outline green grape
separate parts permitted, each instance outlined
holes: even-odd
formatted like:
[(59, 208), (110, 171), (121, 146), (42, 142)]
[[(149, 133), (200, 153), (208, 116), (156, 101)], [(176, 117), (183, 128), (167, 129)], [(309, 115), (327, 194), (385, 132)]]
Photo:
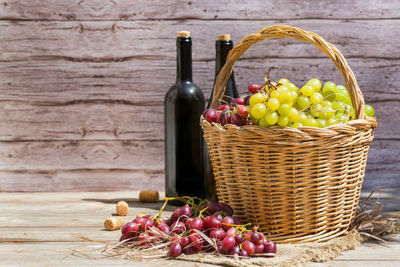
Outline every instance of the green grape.
[(266, 122), (270, 125), (273, 125), (277, 123), (279, 117), (277, 113), (278, 112), (272, 111), (267, 111), (266, 116), (265, 114), (265, 118)]
[(335, 113), (332, 108), (331, 106), (322, 106), (322, 111), (320, 113), (320, 118), (324, 119), (328, 119), (335, 115)]
[(314, 104), (316, 104), (320, 103), (323, 99), (323, 98), (322, 94), (318, 93), (319, 92), (314, 92), (310, 97), (310, 101)]
[(280, 102), (281, 103), (292, 104), (293, 96), (291, 92), (289, 91), (283, 91), (279, 92), (279, 94), (278, 98)]
[(327, 127), (327, 121), (323, 119), (319, 118), (315, 121), (317, 121), (318, 127), (323, 128)]
[(278, 109), (278, 113), (281, 115), (287, 115), (291, 109), (290, 105), (286, 104), (282, 104)]
[(318, 125), (316, 119), (312, 118), (308, 118), (305, 122), (304, 125), (306, 126), (317, 127)]
[(290, 81), (289, 80), (285, 78), (282, 78), (277, 82), (284, 85), (285, 84), (290, 83)]
[(336, 93), (340, 93), (339, 92), (336, 87), (336, 85), (332, 82), (326, 82), (323, 87), (322, 90), (322, 94), (326, 99), (330, 101), (334, 101), (336, 98)]
[(365, 107), (365, 114), (370, 117), (374, 117), (375, 115), (375, 109), (370, 105), (366, 104)]
[(310, 96), (312, 95), (314, 91), (312, 87), (308, 85), (304, 85), (300, 90), (302, 94), (306, 96)]
[(310, 106), (311, 104), (311, 103), (310, 99), (306, 96), (300, 95), (302, 96), (299, 96), (296, 103), (297, 103), (297, 105), (301, 108), (299, 109), (304, 109)]
[(274, 98), (278, 98), (280, 93), (276, 90), (275, 90), (271, 92), (271, 97)]
[(289, 118), (286, 116), (284, 116), (280, 115), (278, 119), (277, 125), (278, 124), (280, 126), (287, 126), (289, 122)]
[(291, 106), (289, 113), (288, 111), (287, 117), (288, 117), (290, 121), (294, 122), (298, 122), (300, 119), (300, 114), (299, 112), (296, 108), (292, 107)]
[(305, 124), (305, 123), (308, 119), (307, 115), (303, 112), (298, 112), (300, 113), (299, 120), (300, 123)]
[(264, 93), (257, 93), (250, 97), (250, 98), (249, 102), (251, 106), (253, 106), (259, 103), (264, 103), (266, 101), (266, 97)]
[(291, 90), (285, 85), (283, 85), (281, 86), (277, 89), (280, 93), (283, 92), (287, 92)]
[(259, 119), (266, 114), (267, 110), (267, 109), (264, 104), (260, 103), (258, 103), (254, 105), (251, 110), (251, 114), (254, 118)]
[(332, 109), (335, 110), (345, 110), (346, 106), (343, 102), (335, 101), (332, 104)]
[(296, 91), (298, 90), (295, 90), (291, 91), (293, 99), (292, 98), (293, 103), (296, 103), (299, 96), (298, 92)]
[(310, 111), (311, 115), (314, 117), (318, 117), (320, 116), (320, 112), (322, 109), (323, 108), (321, 104), (319, 104), (311, 106)]
[(266, 121), (265, 116), (261, 117), (258, 123), (258, 125), (262, 126), (263, 127), (269, 127), (270, 126)]
[(332, 106), (332, 102), (328, 100), (325, 100), (320, 103), (325, 107), (328, 106), (332, 107), (330, 106)]
[(288, 88), (288, 89), (293, 91), (297, 91), (297, 89), (296, 85), (290, 82), (284, 85)]
[(320, 91), (322, 84), (320, 80), (316, 78), (312, 78), (314, 79), (309, 80), (306, 84), (312, 87), (315, 92), (316, 92)]
[(271, 97), (268, 101), (267, 104), (268, 109), (276, 111), (274, 110), (277, 110), (279, 108), (280, 104), (279, 100), (276, 98)]
[(297, 128), (301, 126), (302, 126), (304, 125), (300, 122), (295, 122), (291, 124), (292, 129), (293, 128)]
[(339, 122), (334, 118), (336, 117), (332, 117), (328, 120), (327, 124), (330, 125), (328, 126), (336, 124)]
[(336, 85), (336, 88), (338, 91), (347, 92), (347, 90), (345, 86), (341, 85)]
[(352, 103), (349, 94), (348, 96), (348, 92), (347, 94), (340, 93), (336, 93), (335, 96), (335, 100), (340, 101), (346, 104), (351, 105), (352, 105)]

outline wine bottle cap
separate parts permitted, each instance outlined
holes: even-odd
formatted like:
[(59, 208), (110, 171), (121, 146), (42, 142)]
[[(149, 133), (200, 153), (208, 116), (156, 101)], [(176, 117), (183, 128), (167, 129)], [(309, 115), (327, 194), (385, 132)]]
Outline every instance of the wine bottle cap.
[(218, 40), (224, 40), (222, 41), (230, 40), (230, 34), (218, 34)]
[(178, 33), (178, 37), (190, 37), (190, 32), (188, 31), (179, 31)]

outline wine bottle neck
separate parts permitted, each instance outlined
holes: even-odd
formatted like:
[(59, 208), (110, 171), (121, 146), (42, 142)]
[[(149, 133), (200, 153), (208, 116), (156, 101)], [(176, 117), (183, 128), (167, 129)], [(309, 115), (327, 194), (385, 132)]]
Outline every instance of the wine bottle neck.
[(226, 61), (229, 51), (233, 48), (233, 44), (232, 40), (217, 40), (215, 45), (216, 51), (216, 57), (215, 74), (215, 78), (217, 77), (220, 71), (224, 65)]
[(192, 45), (191, 38), (189, 37), (178, 37), (177, 40), (177, 82), (184, 81), (192, 81), (192, 51), (191, 47)]

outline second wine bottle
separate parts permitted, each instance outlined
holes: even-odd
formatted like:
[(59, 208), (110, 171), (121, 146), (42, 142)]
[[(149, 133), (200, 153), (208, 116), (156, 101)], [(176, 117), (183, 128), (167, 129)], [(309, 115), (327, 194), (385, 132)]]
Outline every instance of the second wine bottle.
[[(219, 73), (224, 65), (226, 61), (229, 52), (233, 47), (233, 42), (230, 38), (230, 34), (219, 34), (217, 40), (215, 44), (216, 53), (215, 68), (215, 75), (213, 87), (210, 96), (207, 106), (208, 109), (211, 106), (215, 83)], [(213, 172), (212, 166), (209, 155), (207, 147), (204, 141), (205, 146), (204, 151), (206, 155), (205, 164), (205, 172), (206, 176), (205, 181), (205, 195), (208, 200), (217, 200), (215, 178)], [(234, 70), (228, 80), (227, 85), (225, 89), (224, 95), (222, 100), (226, 103), (230, 103), (232, 99), (239, 97), (234, 77)]]

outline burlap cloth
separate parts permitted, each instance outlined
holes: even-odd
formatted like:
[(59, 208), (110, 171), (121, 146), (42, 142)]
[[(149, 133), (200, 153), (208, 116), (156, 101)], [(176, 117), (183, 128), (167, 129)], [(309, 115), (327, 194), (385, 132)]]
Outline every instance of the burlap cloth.
[(202, 254), (182, 255), (175, 259), (197, 262), (229, 266), (278, 266), (287, 267), (304, 266), (311, 261), (316, 262), (325, 262), (333, 259), (338, 256), (344, 251), (353, 249), (362, 242), (363, 238), (357, 231), (349, 231), (345, 236), (338, 237), (326, 242), (318, 242), (294, 244), (278, 244), (278, 248), (276, 256), (272, 258), (257, 257), (248, 259), (230, 258), (223, 256)]

